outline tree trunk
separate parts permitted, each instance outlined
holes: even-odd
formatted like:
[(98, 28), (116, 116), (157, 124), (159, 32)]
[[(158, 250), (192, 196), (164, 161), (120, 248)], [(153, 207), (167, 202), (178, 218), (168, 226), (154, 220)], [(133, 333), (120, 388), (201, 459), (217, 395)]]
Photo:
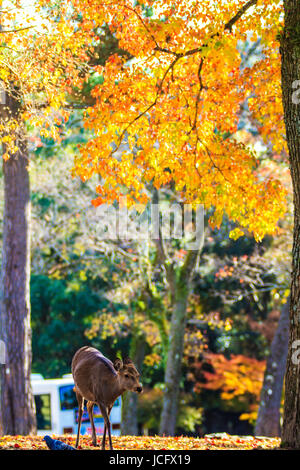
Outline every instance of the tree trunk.
[[(122, 403), (122, 414), (121, 435), (138, 435), (138, 394), (130, 392), (126, 392), (123, 396)], [(137, 370), (141, 373), (145, 354), (145, 340), (143, 336), (139, 335), (133, 337), (131, 346), (130, 351), (130, 356), (136, 366)]]
[[(189, 250), (183, 265), (181, 268), (175, 268), (174, 265), (164, 262), (168, 284), (170, 291), (172, 307), (172, 312), (169, 335), (169, 341), (165, 374), (165, 385), (163, 403), (160, 425), (160, 435), (165, 435), (172, 436), (175, 434), (177, 418), (179, 393), (180, 387), (182, 359), (183, 355), (186, 318), (189, 295), (191, 291), (191, 281), (198, 258), (204, 243), (204, 229), (203, 222), (197, 228), (198, 244), (198, 249)], [(161, 257), (165, 259), (163, 249)]]
[(3, 247), (2, 252), (1, 293), (0, 315), (1, 335), (6, 345), (6, 364), (2, 374), (1, 418), (3, 434), (24, 435), (34, 432), (36, 428), (35, 410), (30, 380), (31, 364), (31, 339), (29, 287), (30, 277), (30, 199), (27, 146), (24, 136), (23, 124), (19, 122), (19, 104), (17, 98), (6, 95), (6, 105), (0, 105), (1, 121), (3, 122), (14, 119), (17, 123), (16, 142), (18, 149), (7, 161), (3, 161), (4, 189)]
[(277, 328), (272, 342), (264, 376), (264, 380), (260, 398), (260, 403), (255, 430), (255, 435), (274, 437), (278, 437), (281, 435), (280, 416), (280, 409), (283, 387), (284, 378), (288, 348), (289, 314), (289, 301), (283, 305)]
[(291, 448), (300, 448), (300, 362), (298, 356), (300, 341), (300, 108), (299, 99), (295, 94), (295, 84), (299, 88), (300, 72), (300, 0), (284, 0), (285, 23), (281, 41), (282, 79), (282, 86), (284, 113), (291, 174), (293, 186), (294, 202), (293, 258), (292, 263), (291, 295), (290, 310), (290, 331), (286, 373), (285, 378), (285, 395), (284, 416), (282, 434), (282, 445)]
[(186, 317), (189, 290), (186, 285), (181, 285), (176, 290), (170, 327), (169, 340), (169, 344), (165, 376), (165, 384), (163, 406), (161, 417), (160, 430), (160, 435), (173, 436), (175, 433), (177, 417), (179, 392), (181, 376), (181, 368), (183, 352)]

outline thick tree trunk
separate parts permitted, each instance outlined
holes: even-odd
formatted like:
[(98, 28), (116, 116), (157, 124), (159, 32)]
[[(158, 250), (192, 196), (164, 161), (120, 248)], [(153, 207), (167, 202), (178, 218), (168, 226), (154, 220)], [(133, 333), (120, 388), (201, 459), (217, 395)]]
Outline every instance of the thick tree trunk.
[(284, 29), (281, 39), (282, 77), (282, 84), (284, 115), (289, 153), (289, 157), (294, 196), (294, 218), (293, 251), (290, 312), (290, 328), (289, 343), (285, 381), (285, 396), (284, 417), (282, 433), (282, 445), (291, 448), (300, 448), (300, 362), (298, 353), (300, 348), (300, 107), (299, 98), (295, 91), (296, 86), (299, 90), (300, 70), (300, 0), (284, 0), (285, 22)]
[(176, 290), (170, 327), (169, 340), (169, 344), (165, 376), (165, 384), (163, 406), (161, 417), (160, 430), (160, 435), (171, 436), (175, 434), (178, 407), (178, 403), (181, 375), (181, 370), (184, 342), (184, 338), (188, 297), (189, 291), (187, 285), (181, 285)]
[[(138, 394), (130, 392), (126, 392), (123, 396), (122, 403), (122, 414), (121, 435), (138, 435)], [(136, 366), (137, 370), (141, 373), (145, 354), (145, 340), (143, 336), (139, 335), (133, 337), (131, 346), (130, 351), (130, 357), (133, 361)]]
[(284, 378), (288, 348), (289, 314), (289, 302), (283, 305), (277, 328), (270, 349), (270, 354), (267, 361), (263, 385), (260, 398), (260, 403), (255, 430), (255, 435), (274, 437), (278, 437), (281, 435), (280, 414), (280, 409), (283, 387)]
[[(178, 410), (178, 404), (181, 376), (181, 372), (184, 344), (184, 339), (188, 301), (189, 295), (191, 291), (191, 281), (197, 261), (199, 255), (203, 246), (204, 238), (204, 227), (203, 222), (197, 227), (198, 244), (198, 249), (189, 250), (183, 265), (181, 268), (176, 268), (165, 261), (165, 268), (171, 296), (172, 312), (169, 335), (169, 340), (165, 373), (165, 386), (159, 433), (162, 435), (174, 436), (175, 434)], [(161, 259), (166, 259), (162, 249)]]
[[(31, 362), (31, 338), (29, 289), (30, 273), (30, 199), (27, 145), (24, 136), (22, 123), (18, 123), (16, 143), (19, 150), (3, 163), (4, 185), (4, 209), (2, 263), (1, 282), (1, 303), (0, 308), (1, 324), (1, 335), (6, 345), (6, 363), (2, 375), (2, 382), (1, 411), (0, 415), (4, 434), (18, 434), (25, 435), (35, 431), (36, 425), (34, 403), (30, 382)], [(1, 121), (14, 119), (18, 122), (18, 100), (11, 96), (6, 96), (6, 105), (0, 105)]]

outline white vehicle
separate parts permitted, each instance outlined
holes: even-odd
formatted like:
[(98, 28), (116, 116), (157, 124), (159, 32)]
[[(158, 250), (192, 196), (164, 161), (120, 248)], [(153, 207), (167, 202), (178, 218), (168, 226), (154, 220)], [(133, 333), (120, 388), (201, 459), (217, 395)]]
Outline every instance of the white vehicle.
[[(71, 374), (65, 374), (62, 378), (54, 379), (44, 379), (42, 375), (38, 374), (31, 374), (31, 382), (35, 401), (37, 422), (37, 431), (38, 435), (54, 434), (58, 435), (65, 434), (77, 434), (78, 426), (78, 406), (76, 396), (73, 390), (74, 386), (74, 382)], [(112, 435), (120, 436), (121, 410), (121, 396), (116, 401), (111, 411), (110, 418), (112, 430)], [(102, 434), (104, 427), (104, 421), (99, 409), (95, 404), (94, 409), (94, 420), (97, 435)], [(83, 435), (92, 433), (91, 426), (86, 408), (83, 413), (80, 433)]]

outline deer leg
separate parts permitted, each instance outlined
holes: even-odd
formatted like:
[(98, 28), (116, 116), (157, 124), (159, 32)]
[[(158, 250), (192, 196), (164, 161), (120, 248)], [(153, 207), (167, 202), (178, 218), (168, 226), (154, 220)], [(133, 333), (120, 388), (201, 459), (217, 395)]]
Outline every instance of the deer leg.
[(97, 446), (97, 439), (94, 422), (93, 416), (93, 412), (94, 402), (88, 401), (87, 404), (87, 408), (92, 428), (92, 442), (93, 446)]
[[(106, 431), (107, 428), (105, 422), (104, 424), (104, 428), (102, 442), (102, 448), (104, 451), (105, 447)], [(109, 417), (112, 407), (112, 406), (110, 407), (108, 407), (108, 415)]]
[(104, 421), (104, 428), (102, 440), (102, 444), (101, 446), (102, 450), (105, 450), (105, 446), (106, 434), (106, 425)]
[(107, 427), (109, 439), (110, 450), (113, 450), (111, 435), (111, 429), (109, 417), (107, 410), (105, 406), (99, 403), (99, 407), (101, 411), (103, 418), (104, 418), (105, 426), (104, 430), (105, 434), (103, 433), (102, 448), (102, 450), (105, 450), (105, 441), (106, 429)]
[(75, 390), (76, 392), (76, 396), (78, 403), (78, 426), (77, 437), (75, 447), (77, 448), (79, 444), (80, 434), (80, 430), (82, 417), (84, 405), (84, 400), (82, 396)]

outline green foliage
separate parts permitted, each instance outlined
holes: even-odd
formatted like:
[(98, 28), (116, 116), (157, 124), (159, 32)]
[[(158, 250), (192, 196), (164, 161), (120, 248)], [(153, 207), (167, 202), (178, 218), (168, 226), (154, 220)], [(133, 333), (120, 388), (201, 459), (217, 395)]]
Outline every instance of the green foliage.
[(31, 298), (33, 341), (33, 371), (40, 373), (47, 377), (59, 377), (65, 373), (70, 373), (70, 366), (72, 357), (76, 350), (85, 344), (89, 343), (85, 335), (85, 330), (90, 324), (91, 319), (98, 310), (106, 306), (108, 302), (98, 294), (91, 291), (90, 286), (85, 282), (71, 283), (75, 280), (53, 279), (43, 275), (33, 275), (31, 279)]
[[(138, 420), (144, 428), (145, 428), (152, 434), (158, 433), (161, 412), (162, 408), (162, 402), (163, 392), (161, 388), (155, 387), (154, 389), (145, 390), (143, 394), (139, 397), (138, 404)], [(196, 431), (196, 427), (202, 425), (203, 409), (199, 407), (195, 407), (193, 402), (194, 398), (191, 394), (181, 393), (179, 401), (179, 408), (177, 420), (176, 432), (179, 434), (183, 432), (190, 432), (192, 433)]]
[(193, 433), (197, 431), (197, 426), (201, 426), (203, 419), (203, 408), (196, 408), (194, 404), (190, 397), (190, 405), (185, 403), (184, 401), (181, 401), (181, 405), (179, 407), (179, 411), (177, 419), (177, 427), (184, 432), (188, 432)]

